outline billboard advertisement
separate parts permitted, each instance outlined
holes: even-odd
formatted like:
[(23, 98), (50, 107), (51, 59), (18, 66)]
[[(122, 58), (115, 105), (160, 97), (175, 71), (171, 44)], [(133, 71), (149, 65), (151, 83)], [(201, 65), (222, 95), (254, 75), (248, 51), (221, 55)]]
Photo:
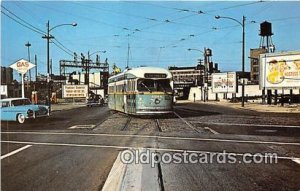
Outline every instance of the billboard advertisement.
[(88, 96), (88, 86), (86, 85), (63, 85), (62, 92), (62, 97), (65, 98), (84, 98)]
[(236, 73), (234, 72), (227, 72), (225, 73), (213, 73), (212, 76), (212, 89), (213, 93), (237, 93), (237, 80)]
[(260, 88), (274, 89), (289, 88), (300, 88), (300, 52), (285, 52), (281, 53), (260, 54)]

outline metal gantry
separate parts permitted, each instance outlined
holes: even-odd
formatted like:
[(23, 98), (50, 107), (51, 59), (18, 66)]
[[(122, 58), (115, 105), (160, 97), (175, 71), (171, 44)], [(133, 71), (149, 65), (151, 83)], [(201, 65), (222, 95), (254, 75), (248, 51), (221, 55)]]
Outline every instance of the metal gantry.
[(74, 68), (81, 69), (87, 72), (88, 71), (89, 71), (92, 69), (96, 69), (100, 70), (104, 72), (108, 72), (109, 70), (109, 64), (106, 59), (104, 63), (96, 62), (98, 61), (94, 62), (88, 59), (84, 59), (83, 61), (73, 60), (60, 60), (60, 75), (66, 76), (70, 74), (71, 73), (68, 73), (66, 69), (69, 68)]

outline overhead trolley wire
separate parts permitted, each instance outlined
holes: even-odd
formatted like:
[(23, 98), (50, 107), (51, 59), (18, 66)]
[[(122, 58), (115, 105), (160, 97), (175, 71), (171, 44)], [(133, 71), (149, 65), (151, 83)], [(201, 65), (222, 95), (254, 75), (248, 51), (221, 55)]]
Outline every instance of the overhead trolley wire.
[[(2, 15), (3, 14), (17, 23), (30, 30), (44, 36), (45, 34), (46, 36), (46, 32), (34, 26), (18, 16), (11, 11), (6, 8), (5, 7), (1, 5), (2, 8), (6, 10), (9, 14), (8, 14), (1, 10)], [(60, 42), (55, 38), (56, 44), (53, 40), (53, 42), (58, 48), (62, 50), (66, 53), (72, 56), (73, 56), (73, 51), (72, 51), (66, 47)], [(14, 16), (11, 16), (12, 14)], [(9, 15), (10, 13), (11, 15)], [(15, 17), (17, 18), (14, 18)], [(20, 20), (17, 20), (18, 19)]]
[(21, 18), (6, 8), (2, 5), (1, 6), (2, 8), (6, 10), (6, 11), (12, 15), (26, 24), (35, 30), (38, 31), (43, 34), (46, 34), (44, 31), (34, 26)]
[(42, 34), (40, 35), (45, 35), (45, 33), (40, 32), (40, 31), (28, 26), (24, 24), (12, 17), (1, 10), (2, 15), (3, 14), (14, 21), (26, 28), (37, 33)]

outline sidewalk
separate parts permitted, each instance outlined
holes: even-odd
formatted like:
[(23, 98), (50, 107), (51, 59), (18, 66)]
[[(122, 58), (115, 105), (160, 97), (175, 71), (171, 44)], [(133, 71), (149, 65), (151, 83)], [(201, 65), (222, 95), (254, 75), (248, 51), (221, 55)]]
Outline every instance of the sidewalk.
[(52, 104), (51, 106), (51, 110), (52, 112), (56, 111), (55, 112), (57, 111), (68, 110), (81, 107), (85, 107), (87, 106), (83, 103), (77, 104), (79, 103), (74, 104), (72, 103), (68, 103), (66, 104)]
[[(238, 109), (249, 110), (261, 112), (265, 112), (284, 113), (300, 113), (300, 104), (296, 104), (290, 105), (286, 103), (284, 103), (286, 104), (282, 107), (279, 102), (277, 105), (263, 105), (260, 103), (245, 103), (245, 107), (241, 107), (241, 103), (231, 103), (227, 101), (210, 101), (203, 103), (205, 102), (200, 101), (196, 101), (196, 103), (208, 104), (215, 105), (219, 105), (233, 108)], [(181, 101), (177, 103), (193, 103), (192, 101), (184, 100)]]

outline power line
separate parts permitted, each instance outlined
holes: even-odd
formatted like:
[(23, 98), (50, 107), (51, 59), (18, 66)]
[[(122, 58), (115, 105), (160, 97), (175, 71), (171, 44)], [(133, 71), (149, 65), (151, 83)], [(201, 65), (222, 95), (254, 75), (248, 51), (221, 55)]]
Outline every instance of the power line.
[(71, 53), (67, 51), (54, 41), (52, 41), (53, 43), (54, 44), (60, 49), (66, 53), (71, 56), (73, 56), (73, 54), (71, 54)]
[(6, 10), (6, 11), (14, 16), (18, 19), (20, 20), (31, 27), (37, 31), (39, 31), (41, 33), (46, 34), (44, 31), (32, 25), (15, 14), (6, 8), (2, 5), (1, 6), (2, 8)]
[[(34, 32), (38, 33), (42, 35), (46, 35), (46, 33), (40, 29), (39, 29), (18, 16), (7, 9), (3, 6), (1, 4), (1, 7), (5, 9), (8, 12), (17, 18), (22, 21), (23, 22), (21, 22), (17, 20), (11, 16), (7, 14), (3, 11), (1, 9), (1, 13), (8, 17), (17, 23), (28, 29), (29, 29)], [(54, 40), (58, 43), (53, 42), (56, 46), (68, 54), (72, 56), (73, 56), (73, 51), (72, 51), (64, 46), (63, 44), (56, 39)]]
[(59, 41), (55, 38), (53, 39), (59, 44), (66, 50), (70, 52), (70, 54), (74, 55), (72, 54), (75, 52), (71, 50), (66, 47)]
[(39, 31), (24, 24), (12, 17), (2, 11), (1, 12), (1, 13), (13, 20), (24, 27), (25, 27), (30, 30), (40, 34), (43, 35), (44, 35), (46, 34)]
[(40, 4), (36, 2), (33, 2), (33, 5), (44, 8), (44, 9), (48, 9), (52, 10), (56, 12), (62, 13), (70, 16), (71, 15), (90, 21), (102, 24), (108, 26), (113, 27), (111, 28), (116, 28), (126, 31), (134, 31), (134, 30), (129, 28), (117, 25), (112, 24), (97, 20), (89, 18), (90, 17), (87, 17), (79, 15), (64, 11), (54, 8), (45, 6)]

